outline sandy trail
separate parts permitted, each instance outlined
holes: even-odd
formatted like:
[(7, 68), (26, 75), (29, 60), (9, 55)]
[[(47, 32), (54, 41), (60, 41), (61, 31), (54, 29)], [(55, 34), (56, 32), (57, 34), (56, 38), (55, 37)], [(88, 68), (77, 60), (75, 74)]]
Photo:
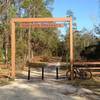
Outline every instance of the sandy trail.
[(93, 94), (93, 91), (92, 91), (88, 89), (76, 87), (74, 87), (65, 83), (64, 85), (64, 83), (62, 84), (57, 81), (61, 81), (61, 80), (51, 79), (46, 79), (43, 81), (40, 79), (32, 79), (29, 81), (26, 80), (28, 79), (16, 79), (15, 81), (11, 82), (11, 84), (4, 86), (0, 87), (0, 100), (100, 100), (99, 98), (100, 98), (99, 96)]

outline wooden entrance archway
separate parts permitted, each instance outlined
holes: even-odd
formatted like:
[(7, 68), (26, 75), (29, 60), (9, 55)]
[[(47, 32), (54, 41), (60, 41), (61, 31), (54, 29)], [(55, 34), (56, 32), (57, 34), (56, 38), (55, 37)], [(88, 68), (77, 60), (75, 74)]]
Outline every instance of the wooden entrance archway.
[(73, 61), (74, 61), (73, 57), (74, 59), (73, 54), (73, 39), (72, 24), (72, 17), (69, 17), (65, 18), (15, 18), (11, 19), (11, 74), (12, 78), (15, 78), (16, 68), (15, 61), (16, 47), (16, 40), (15, 42), (16, 38), (15, 36), (16, 34), (15, 30), (16, 28), (15, 29), (16, 23), (26, 23), (41, 22), (48, 22), (46, 23), (51, 22), (69, 22), (69, 26), (70, 38), (70, 42), (69, 40), (70, 44), (70, 59), (71, 73), (71, 79), (73, 79)]

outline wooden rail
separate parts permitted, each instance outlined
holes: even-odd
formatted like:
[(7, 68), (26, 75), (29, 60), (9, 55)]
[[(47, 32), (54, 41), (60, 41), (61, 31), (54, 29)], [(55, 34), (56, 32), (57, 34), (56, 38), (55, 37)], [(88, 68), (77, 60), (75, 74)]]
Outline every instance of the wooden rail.
[(75, 61), (74, 66), (79, 67), (87, 68), (96, 69), (100, 69), (100, 62), (76, 62)]
[(85, 61), (81, 61), (77, 62), (74, 62), (74, 65), (99, 65), (100, 67), (100, 61), (96, 62), (90, 61), (89, 62)]
[(90, 69), (93, 75), (100, 75), (100, 62), (95, 62), (89, 61), (91, 62), (76, 62), (75, 61), (74, 66), (84, 69)]

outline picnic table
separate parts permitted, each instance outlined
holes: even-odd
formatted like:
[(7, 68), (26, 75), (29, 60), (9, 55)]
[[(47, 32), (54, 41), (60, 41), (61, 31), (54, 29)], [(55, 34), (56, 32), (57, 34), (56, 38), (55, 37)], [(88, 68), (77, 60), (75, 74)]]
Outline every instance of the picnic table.
[(60, 63), (59, 62), (55, 63), (50, 63), (44, 62), (40, 62), (32, 63), (30, 62), (27, 64), (28, 68), (28, 80), (30, 80), (31, 67), (32, 68), (42, 68), (42, 74), (41, 72), (42, 76), (42, 80), (44, 80), (44, 71), (45, 73), (44, 69), (47, 67), (50, 67), (48, 68), (52, 67), (56, 67), (56, 79), (58, 79), (59, 78), (58, 73), (58, 69), (60, 65)]

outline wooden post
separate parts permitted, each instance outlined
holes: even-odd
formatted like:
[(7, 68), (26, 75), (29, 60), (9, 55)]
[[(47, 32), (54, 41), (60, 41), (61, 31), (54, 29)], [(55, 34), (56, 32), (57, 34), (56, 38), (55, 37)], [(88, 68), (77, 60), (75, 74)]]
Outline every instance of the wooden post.
[(56, 79), (58, 79), (59, 78), (58, 73), (58, 67), (56, 67)]
[(30, 66), (28, 66), (28, 80), (30, 80)]
[(70, 35), (70, 61), (71, 73), (71, 80), (73, 80), (73, 73), (74, 75), (73, 70), (73, 60), (74, 62), (73, 55), (73, 38), (72, 25), (72, 18), (70, 16), (70, 21), (69, 26), (70, 24), (70, 31), (69, 29)]
[(42, 80), (44, 80), (44, 65), (42, 68)]
[(28, 37), (28, 59), (30, 63), (31, 57), (31, 42), (30, 44), (31, 36), (31, 26), (29, 22), (29, 26)]
[(11, 72), (12, 78), (15, 78), (15, 22), (11, 21)]

